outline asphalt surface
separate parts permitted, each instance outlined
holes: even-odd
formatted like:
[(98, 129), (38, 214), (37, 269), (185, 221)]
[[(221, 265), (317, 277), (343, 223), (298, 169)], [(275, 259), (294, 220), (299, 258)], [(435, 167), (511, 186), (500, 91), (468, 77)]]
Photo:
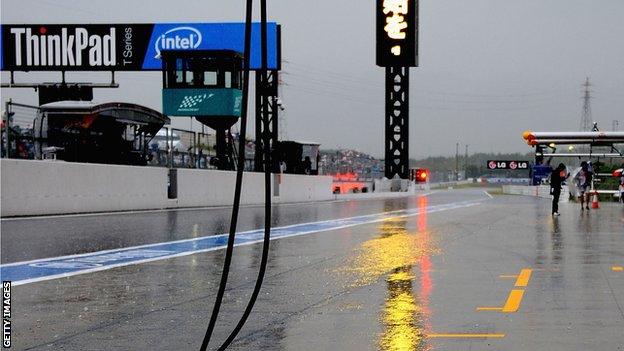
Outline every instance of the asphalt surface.
[[(254, 310), (231, 350), (624, 350), (624, 272), (617, 268), (624, 265), (624, 207), (605, 203), (601, 209), (582, 213), (575, 204), (560, 204), (560, 218), (551, 218), (549, 200), (518, 196), (488, 196), (479, 189), (439, 191), (431, 195), (392, 199), (275, 206), (273, 223), (279, 226), (408, 209), (419, 209), (412, 215), (272, 241), (267, 276)], [(199, 350), (219, 281), (224, 250), (219, 250), (119, 267), (13, 287), (13, 349), (21, 350)], [(2, 264), (6, 263), (212, 235), (227, 232), (229, 209), (198, 210), (12, 220), (2, 222)], [(261, 244), (235, 247), (229, 283), (212, 346), (225, 339), (239, 317), (253, 287), (261, 252)], [(261, 228), (263, 218), (262, 207), (246, 207), (241, 214), (241, 230)], [(443, 209), (435, 206), (470, 201), (471, 206)]]

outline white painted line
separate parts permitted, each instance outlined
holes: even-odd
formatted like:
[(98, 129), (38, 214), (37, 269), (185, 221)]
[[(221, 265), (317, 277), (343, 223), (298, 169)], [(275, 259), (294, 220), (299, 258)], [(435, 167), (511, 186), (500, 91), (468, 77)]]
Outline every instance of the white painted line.
[[(323, 228), (319, 228), (289, 233), (282, 232), (280, 236), (270, 239), (274, 240), (336, 230), (356, 226), (380, 222), (392, 218), (403, 218), (416, 216), (424, 212), (415, 208), (410, 210), (400, 210), (340, 219), (336, 219), (300, 224), (296, 224), (278, 228), (274, 228), (276, 231), (296, 227), (350, 220), (359, 219), (360, 221)], [(174, 252), (166, 255), (115, 263), (111, 263), (96, 267), (55, 274), (51, 272), (47, 275), (12, 281), (15, 286), (95, 272), (126, 266), (179, 257), (205, 252), (223, 249), (226, 245), (218, 245), (210, 247)], [(0, 266), (1, 269), (19, 265), (23, 266), (38, 262), (74, 260), (81, 257), (98, 256), (112, 252), (123, 252), (145, 248), (206, 239), (211, 238), (226, 237), (227, 233), (215, 236), (210, 236), (173, 241), (107, 250), (82, 254), (63, 256), (11, 263)], [(479, 205), (482, 201), (463, 201), (461, 202), (438, 205), (434, 205), (425, 209), (426, 213), (430, 213), (463, 208)], [(260, 239), (237, 243), (235, 246), (244, 246), (259, 243), (264, 240)], [(237, 233), (237, 237), (246, 234), (260, 231), (257, 229), (252, 231)]]
[(490, 198), (494, 198), (493, 197), (489, 192), (484, 190), (483, 192)]

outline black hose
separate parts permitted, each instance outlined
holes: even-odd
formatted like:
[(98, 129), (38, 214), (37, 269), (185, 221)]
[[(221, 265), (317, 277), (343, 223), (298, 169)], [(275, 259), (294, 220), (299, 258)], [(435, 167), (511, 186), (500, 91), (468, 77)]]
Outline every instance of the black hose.
[[(264, 233), (263, 247), (261, 261), (255, 285), (250, 298), (243, 314), (234, 329), (223, 343), (218, 350), (221, 351), (227, 348), (241, 330), (252, 310), (256, 301), (262, 286), (268, 260), (268, 255), (270, 243), (271, 221), (271, 169), (270, 146), (269, 140), (263, 140), (265, 187), (265, 210)], [(267, 79), (267, 27), (266, 0), (260, 0), (261, 16), (261, 76), (263, 77), (262, 88), (266, 90)], [(268, 109), (268, 99), (264, 98), (262, 102), (262, 109), (265, 114)], [(263, 130), (268, 132), (268, 122), (266, 118), (263, 118), (264, 123)]]
[(240, 203), (243, 173), (245, 162), (245, 143), (247, 119), (249, 82), (251, 35), (252, 9), (252, 0), (246, 0), (246, 12), (245, 23), (243, 63), (243, 84), (241, 114), (241, 122), (239, 138), (239, 149), (234, 199), (229, 233), (226, 251), (219, 288), (211, 316), (200, 350), (206, 351), (216, 323), (227, 282), (233, 250)]

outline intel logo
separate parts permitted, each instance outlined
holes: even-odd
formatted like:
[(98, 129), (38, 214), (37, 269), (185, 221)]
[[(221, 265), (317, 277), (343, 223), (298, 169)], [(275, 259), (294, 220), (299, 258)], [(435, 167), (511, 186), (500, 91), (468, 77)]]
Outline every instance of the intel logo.
[(201, 43), (202, 39), (201, 32), (195, 28), (186, 26), (173, 28), (160, 35), (156, 41), (154, 46), (156, 54), (155, 58), (160, 58), (161, 50), (197, 49)]

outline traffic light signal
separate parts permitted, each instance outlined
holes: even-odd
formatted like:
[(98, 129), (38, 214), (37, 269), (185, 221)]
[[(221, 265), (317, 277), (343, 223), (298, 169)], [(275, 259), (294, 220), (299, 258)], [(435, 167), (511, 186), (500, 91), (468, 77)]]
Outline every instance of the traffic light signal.
[(412, 176), (414, 181), (418, 183), (423, 183), (428, 181), (429, 172), (428, 169), (420, 168), (419, 168), (411, 170), (413, 171)]

